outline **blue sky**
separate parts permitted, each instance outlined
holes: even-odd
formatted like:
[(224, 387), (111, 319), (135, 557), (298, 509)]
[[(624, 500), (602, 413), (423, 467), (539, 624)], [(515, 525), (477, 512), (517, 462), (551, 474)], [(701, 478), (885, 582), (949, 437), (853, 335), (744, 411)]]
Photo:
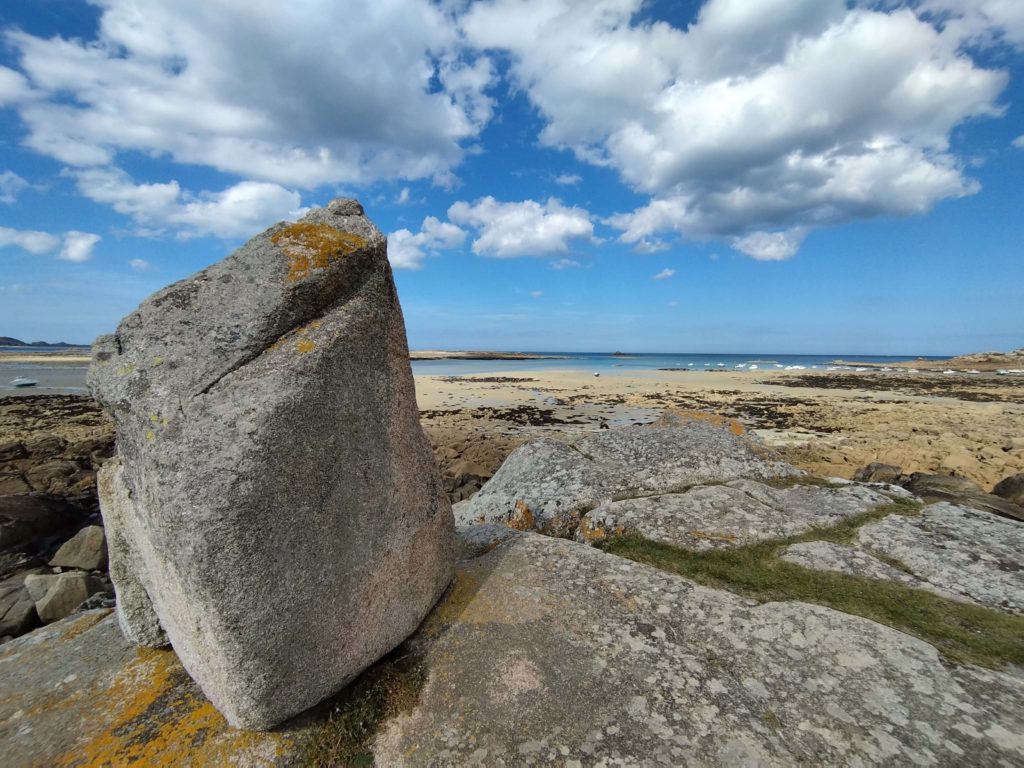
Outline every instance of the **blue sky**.
[(15, 0), (0, 11), (0, 336), (82, 342), (109, 331), (148, 294), (218, 260), (263, 228), (341, 195), (357, 197), (387, 234), (412, 348), (904, 354), (943, 354), (1024, 347), (1024, 4), (1016, 0), (781, 0), (672, 3), (635, 0), (350, 0), (216, 0)]

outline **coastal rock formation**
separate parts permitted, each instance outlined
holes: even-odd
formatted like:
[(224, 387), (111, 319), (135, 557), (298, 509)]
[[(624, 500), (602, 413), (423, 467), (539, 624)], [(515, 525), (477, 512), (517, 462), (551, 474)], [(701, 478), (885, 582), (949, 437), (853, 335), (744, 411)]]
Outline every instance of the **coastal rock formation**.
[(1019, 473), (1006, 478), (998, 483), (993, 489), (992, 493), (1009, 501), (1020, 506), (1024, 507), (1024, 473)]
[(891, 501), (889, 497), (871, 488), (855, 485), (835, 487), (801, 486), (774, 488), (752, 480), (738, 480), (719, 485), (700, 485), (681, 493), (649, 496), (604, 502), (583, 517), (576, 538), (589, 543), (603, 540), (609, 535), (634, 533), (649, 539), (696, 551), (716, 548), (745, 545), (769, 539), (790, 537), (817, 527), (834, 525), (845, 518), (866, 512)]
[(453, 567), (452, 516), (418, 418), (403, 321), (382, 235), (353, 200), (337, 200), (291, 224), (279, 224), (258, 235), (226, 259), (155, 294), (122, 321), (115, 334), (97, 339), (89, 376), (92, 392), (115, 421), (120, 461), (106, 464), (99, 483), (120, 616), (129, 637), (153, 637), (155, 616), (188, 671), (232, 725), (265, 729), (325, 698), (410, 635), (448, 585)]
[[(789, 546), (782, 555), (783, 560), (805, 567), (898, 582), (952, 599), (1018, 614), (1024, 613), (1024, 574), (1019, 565), (1020, 553), (1024, 551), (1024, 524), (966, 507), (941, 502), (925, 507), (919, 515), (909, 516), (894, 514), (859, 528), (854, 545), (842, 545), (821, 541), (800, 543)], [(900, 564), (901, 569), (893, 567), (878, 557)]]
[(697, 484), (726, 481), (741, 478), (781, 478), (799, 475), (798, 471), (773, 457), (750, 438), (706, 421), (692, 420), (681, 426), (675, 425), (616, 430), (589, 435), (569, 444), (543, 438), (517, 448), (480, 492), (458, 509), (459, 526), (496, 522), (521, 530), (537, 530), (553, 536), (573, 537), (582, 514), (621, 495), (635, 496), (673, 493)]
[(1003, 496), (987, 493), (976, 484), (964, 478), (952, 476), (922, 473), (913, 473), (903, 485), (907, 490), (928, 501), (947, 501), (981, 510), (1015, 520), (1024, 521), (1024, 508)]
[(455, 587), (417, 635), (428, 677), (415, 710), (391, 721), (374, 742), (378, 765), (730, 765), (1019, 764), (1024, 758), (1024, 679), (1019, 671), (948, 665), (930, 644), (866, 619), (799, 602), (758, 603), (567, 541), (522, 532), (460, 566)]

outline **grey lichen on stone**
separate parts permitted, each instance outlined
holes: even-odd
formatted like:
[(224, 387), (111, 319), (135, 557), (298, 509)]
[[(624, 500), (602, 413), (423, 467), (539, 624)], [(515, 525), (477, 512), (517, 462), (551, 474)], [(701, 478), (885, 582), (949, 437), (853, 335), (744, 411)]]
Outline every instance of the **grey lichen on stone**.
[(1024, 551), (1024, 524), (978, 510), (943, 502), (926, 506), (919, 516), (892, 515), (858, 530), (857, 544), (869, 552), (882, 554), (900, 561), (919, 579), (944, 594), (951, 594), (978, 604), (1012, 613), (1024, 613), (1024, 568), (1021, 564), (1021, 555)]
[(100, 484), (120, 618), (130, 637), (147, 645), (160, 641), (156, 616), (182, 662), (233, 725), (265, 729), (331, 695), (410, 634), (448, 585), (454, 564), (453, 521), (427, 439), (420, 427), (403, 320), (386, 251), (386, 239), (353, 200), (341, 200), (307, 213), (299, 222), (276, 224), (218, 263), (155, 294), (94, 345), (89, 387), (115, 421), (121, 469), (112, 467)]
[[(823, 570), (874, 579), (894, 581), (913, 587), (922, 587), (923, 583), (909, 573), (884, 562), (864, 551), (855, 547), (827, 541), (814, 541), (791, 544), (779, 555), (784, 561), (813, 570)], [(942, 596), (950, 596), (947, 592)]]
[(585, 515), (576, 535), (577, 540), (589, 542), (603, 541), (608, 535), (636, 534), (648, 539), (698, 551), (746, 545), (765, 540), (787, 538), (818, 527), (832, 526), (844, 519), (869, 511), (890, 500), (875, 490), (854, 485), (835, 488), (818, 486), (774, 488), (752, 480), (739, 480), (720, 485), (694, 487), (682, 493), (647, 496), (603, 503)]
[(1018, 671), (947, 665), (928, 643), (869, 620), (798, 602), (760, 604), (568, 541), (524, 533), (459, 566), (456, 585), (415, 638), (429, 676), (415, 711), (390, 721), (374, 745), (375, 760), (382, 765), (794, 765), (957, 764), (1014, 765), (1024, 762), (1024, 679)]

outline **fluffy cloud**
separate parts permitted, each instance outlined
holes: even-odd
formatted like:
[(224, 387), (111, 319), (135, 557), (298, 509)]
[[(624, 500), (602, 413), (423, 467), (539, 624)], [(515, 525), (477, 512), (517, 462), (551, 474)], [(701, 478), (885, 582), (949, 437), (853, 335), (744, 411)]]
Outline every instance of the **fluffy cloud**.
[(1002, 41), (1017, 46), (1024, 46), (1024, 5), (1018, 0), (921, 0), (919, 7), (921, 11), (937, 15), (942, 21), (946, 30), (966, 42), (987, 44)]
[(419, 269), (427, 253), (432, 253), (461, 246), (466, 237), (466, 232), (457, 226), (448, 222), (442, 222), (434, 217), (430, 216), (425, 218), (419, 232), (414, 234), (409, 229), (401, 229), (388, 235), (388, 255), (390, 263), (394, 268), (409, 269)]
[(58, 236), (45, 232), (30, 230), (19, 230), (0, 226), (0, 248), (9, 247), (16, 247), (34, 255), (57, 253), (58, 258), (74, 262), (84, 262), (91, 258), (94, 247), (101, 239), (100, 235), (72, 230)]
[(14, 103), (28, 130), (27, 144), (38, 151), (75, 166), (110, 165), (120, 151), (132, 150), (169, 155), (179, 162), (205, 165), (253, 179), (306, 187), (332, 182), (364, 182), (382, 178), (446, 177), (463, 156), (463, 143), (475, 138), (492, 113), (492, 101), (484, 92), (493, 77), (489, 60), (462, 52), (454, 20), (443, 8), (427, 0), (365, 0), (340, 4), (329, 0), (309, 0), (298, 5), (246, 0), (97, 0), (102, 12), (96, 40), (39, 38), (14, 30), (5, 40), (18, 54), (21, 72), (0, 68), (0, 103)]
[(563, 257), (550, 263), (550, 266), (557, 271), (573, 268), (577, 268), (581, 267), (581, 263), (579, 261)]
[(675, 275), (675, 270), (671, 268), (665, 268), (660, 272), (656, 274), (651, 279), (657, 281), (664, 280), (670, 278)]
[(1024, 149), (1024, 135), (1022, 135), (1014, 139), (1012, 143), (1015, 147), (1019, 148)]
[[(685, 32), (662, 22), (638, 22), (642, 0), (497, 0), (472, 6), (462, 22), (468, 40), (481, 48), (511, 52), (511, 74), (543, 116), (542, 144), (572, 150), (581, 161), (614, 168), (633, 189), (651, 196), (648, 205), (610, 220), (623, 231), (623, 240), (645, 247), (659, 231), (674, 231), (695, 238), (718, 237), (733, 241), (747, 253), (780, 255), (798, 240), (793, 231), (873, 216), (921, 214), (943, 199), (971, 194), (978, 189), (950, 150), (950, 131), (968, 118), (1001, 115), (997, 100), (1007, 81), (1006, 73), (980, 68), (962, 52), (963, 35), (937, 26), (907, 7), (889, 10), (847, 6), (845, 0), (710, 0)], [(1017, 0), (991, 0), (991, 8), (1023, 7)], [(943, 0), (947, 6), (972, 4)]]
[(743, 237), (735, 238), (732, 242), (732, 246), (737, 250), (761, 261), (778, 261), (788, 259), (795, 255), (807, 234), (804, 228), (795, 228), (790, 230), (779, 232), (756, 232)]
[(74, 171), (79, 191), (89, 199), (111, 205), (116, 211), (129, 216), (149, 234), (162, 234), (168, 227), (184, 238), (207, 235), (229, 238), (249, 236), (282, 219), (293, 219), (302, 214), (300, 194), (272, 183), (251, 181), (241, 182), (220, 192), (202, 192), (197, 195), (183, 191), (177, 182), (138, 184), (122, 171), (110, 168)]
[(145, 260), (140, 258), (130, 259), (129, 264), (132, 270), (141, 272), (149, 270), (151, 268), (151, 264)]
[(471, 203), (461, 201), (454, 203), (448, 210), (449, 219), (458, 224), (478, 229), (478, 235), (471, 246), (475, 254), (501, 258), (512, 258), (522, 256), (542, 256), (563, 253), (569, 250), (569, 241), (575, 239), (593, 240), (593, 226), (589, 212), (577, 207), (566, 207), (553, 197), (543, 204), (532, 200), (505, 203), (488, 196)]
[(11, 171), (4, 171), (0, 176), (0, 202), (8, 204), (13, 204), (16, 200), (18, 195), (21, 191), (29, 186), (28, 182), (17, 174)]
[(582, 180), (581, 176), (574, 174), (561, 174), (556, 176), (554, 180), (558, 185), (573, 186), (579, 184)]

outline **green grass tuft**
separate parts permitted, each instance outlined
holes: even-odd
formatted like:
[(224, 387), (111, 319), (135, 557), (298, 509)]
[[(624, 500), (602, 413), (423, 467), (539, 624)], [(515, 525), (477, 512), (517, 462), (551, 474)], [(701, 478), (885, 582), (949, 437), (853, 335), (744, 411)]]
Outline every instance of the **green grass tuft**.
[(805, 568), (780, 560), (779, 555), (788, 544), (825, 540), (843, 544), (852, 543), (858, 527), (891, 514), (916, 514), (921, 505), (898, 501), (832, 526), (785, 539), (755, 543), (747, 546), (694, 552), (629, 534), (607, 540), (598, 545), (604, 551), (687, 577), (707, 586), (726, 589), (763, 602), (793, 600), (818, 604), (885, 624), (927, 641), (952, 661), (990, 666), (1005, 664), (1024, 665), (1024, 617), (954, 601), (897, 583)]
[(331, 702), (333, 711), (327, 721), (317, 729), (307, 748), (304, 763), (308, 768), (337, 768), (341, 767), (368, 768), (375, 764), (371, 746), (374, 738), (385, 721), (402, 713), (411, 711), (416, 705), (426, 678), (426, 671), (421, 658), (400, 648), (361, 675)]

